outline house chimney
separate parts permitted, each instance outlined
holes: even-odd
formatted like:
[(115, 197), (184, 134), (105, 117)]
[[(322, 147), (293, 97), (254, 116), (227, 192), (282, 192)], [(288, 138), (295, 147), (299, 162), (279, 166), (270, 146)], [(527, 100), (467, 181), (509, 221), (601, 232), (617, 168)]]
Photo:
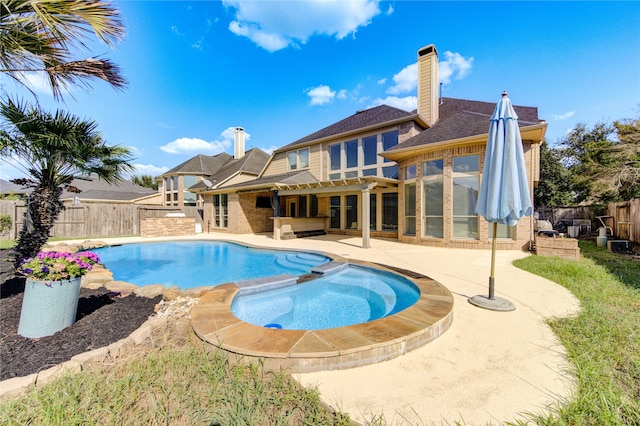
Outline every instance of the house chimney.
[(418, 50), (418, 93), (417, 112), (430, 127), (437, 121), (439, 115), (438, 74), (438, 54), (435, 46), (432, 44)]
[(236, 127), (234, 134), (234, 159), (242, 158), (245, 154), (245, 135), (243, 127)]

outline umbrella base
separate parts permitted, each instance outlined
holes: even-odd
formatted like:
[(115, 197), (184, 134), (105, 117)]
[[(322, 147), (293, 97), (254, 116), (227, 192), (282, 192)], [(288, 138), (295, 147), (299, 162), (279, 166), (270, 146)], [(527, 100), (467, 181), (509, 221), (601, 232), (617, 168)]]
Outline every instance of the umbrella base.
[(492, 299), (486, 296), (479, 295), (468, 298), (468, 302), (478, 307), (490, 310), (497, 311), (512, 311), (516, 309), (514, 304), (508, 300), (502, 298), (496, 297)]

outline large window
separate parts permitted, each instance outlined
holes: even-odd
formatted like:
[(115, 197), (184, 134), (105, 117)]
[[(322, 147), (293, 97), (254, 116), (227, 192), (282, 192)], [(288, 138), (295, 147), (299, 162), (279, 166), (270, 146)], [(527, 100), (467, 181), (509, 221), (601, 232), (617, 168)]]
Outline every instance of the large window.
[(377, 228), (377, 194), (370, 194), (370, 230), (376, 230)]
[(475, 209), (478, 195), (479, 181), (478, 155), (474, 155), (466, 156), (454, 157), (452, 174), (453, 180), (453, 238), (467, 238), (478, 239), (478, 218)]
[(394, 130), (385, 133), (366, 136), (362, 138), (333, 144), (328, 146), (329, 162), (329, 179), (334, 179), (353, 178), (363, 176), (377, 176), (390, 178), (394, 179), (398, 179), (398, 167), (392, 162), (388, 160), (384, 160), (378, 156), (379, 152), (397, 145), (398, 141), (398, 131)]
[(374, 136), (369, 136), (362, 139), (363, 154), (364, 160), (364, 166), (372, 165), (376, 164), (378, 159), (377, 152), (377, 135), (372, 135)]
[(423, 233), (424, 236), (443, 238), (443, 159), (424, 162), (422, 175), (423, 187), (424, 212)]
[(221, 228), (226, 228), (228, 225), (228, 194), (213, 194), (214, 223), (214, 227)]
[(287, 160), (288, 170), (295, 170), (304, 169), (309, 167), (309, 147), (287, 152)]
[(416, 235), (416, 184), (414, 181), (413, 183), (405, 184), (405, 194), (404, 235)]
[(382, 231), (398, 231), (398, 193), (382, 193)]
[(330, 196), (330, 216), (329, 227), (335, 229), (340, 229), (340, 196)]
[(346, 195), (345, 198), (345, 229), (358, 229), (358, 199), (357, 195)]
[[(390, 131), (392, 132), (383, 133), (382, 136), (383, 151), (385, 151), (390, 148), (398, 144), (398, 132), (396, 131)], [(383, 161), (388, 162), (392, 160), (390, 160), (386, 159)]]

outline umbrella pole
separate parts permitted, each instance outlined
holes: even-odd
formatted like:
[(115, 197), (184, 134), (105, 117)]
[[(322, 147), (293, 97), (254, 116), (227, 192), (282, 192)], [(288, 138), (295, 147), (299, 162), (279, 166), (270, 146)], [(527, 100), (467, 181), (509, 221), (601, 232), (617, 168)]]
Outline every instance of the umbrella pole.
[(489, 299), (494, 301), (495, 297), (494, 289), (495, 285), (495, 267), (496, 245), (497, 223), (498, 222), (494, 222), (493, 225), (492, 253), (491, 266), (491, 271), (489, 279)]

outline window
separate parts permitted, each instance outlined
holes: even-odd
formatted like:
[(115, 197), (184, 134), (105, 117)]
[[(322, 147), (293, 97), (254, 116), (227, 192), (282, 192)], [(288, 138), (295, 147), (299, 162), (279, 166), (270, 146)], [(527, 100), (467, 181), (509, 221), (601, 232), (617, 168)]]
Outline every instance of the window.
[(310, 197), (310, 217), (318, 217), (318, 200), (317, 196), (312, 194)]
[(309, 147), (297, 150), (291, 151), (286, 153), (287, 158), (288, 170), (295, 170), (304, 169), (309, 167)]
[(335, 170), (341, 170), (341, 144), (329, 145), (330, 166), (330, 170), (334, 171)]
[(382, 193), (382, 231), (398, 231), (398, 193)]
[(213, 199), (214, 227), (221, 228), (226, 228), (228, 225), (228, 194), (214, 194)]
[(187, 175), (183, 177), (184, 187), (185, 190), (192, 186), (196, 184), (197, 181), (196, 176), (191, 175)]
[(423, 235), (431, 237), (443, 238), (443, 159), (431, 161), (423, 163), (423, 191), (424, 209), (423, 207), (424, 216)]
[[(382, 136), (383, 151), (385, 151), (394, 146), (398, 144), (398, 132), (399, 131), (395, 130), (394, 131), (383, 133)], [(386, 162), (390, 162), (392, 160), (385, 159), (384, 161)]]
[(358, 140), (353, 140), (351, 141), (345, 142), (344, 147), (345, 147), (346, 161), (346, 168), (353, 168), (358, 166)]
[(476, 155), (453, 157), (453, 238), (478, 238), (478, 217), (475, 210), (478, 195), (479, 179), (478, 156)]
[(383, 177), (393, 179), (398, 179), (398, 167), (399, 166), (395, 165), (394, 166), (390, 166), (382, 168), (383, 173)]
[(358, 199), (357, 195), (346, 195), (345, 198), (345, 210), (346, 208), (345, 217), (346, 220), (345, 225), (345, 229), (358, 229)]
[(298, 217), (307, 217), (307, 198), (309, 198), (305, 195), (299, 195), (298, 198)]
[(196, 206), (197, 202), (197, 195), (193, 193), (189, 192), (184, 192), (184, 205), (187, 206)]
[(416, 235), (416, 182), (413, 183), (405, 184), (405, 206), (404, 235)]
[(370, 194), (370, 230), (376, 230), (377, 228), (377, 195), (375, 194)]
[[(511, 227), (505, 224), (497, 224), (497, 229), (496, 238), (514, 239), (514, 233), (516, 226)], [(492, 239), (493, 237), (493, 223), (489, 223), (489, 238)]]
[(331, 196), (330, 199), (330, 218), (329, 227), (335, 229), (340, 229), (340, 196)]
[(416, 165), (410, 165), (405, 168), (405, 174), (404, 179), (407, 180), (415, 179), (416, 177), (416, 169), (417, 169)]
[(369, 136), (362, 139), (362, 143), (364, 160), (364, 166), (371, 165), (376, 165), (378, 157), (377, 154), (377, 136), (375, 135), (373, 136)]
[(256, 198), (256, 208), (273, 208), (272, 206), (270, 197), (258, 196)]

